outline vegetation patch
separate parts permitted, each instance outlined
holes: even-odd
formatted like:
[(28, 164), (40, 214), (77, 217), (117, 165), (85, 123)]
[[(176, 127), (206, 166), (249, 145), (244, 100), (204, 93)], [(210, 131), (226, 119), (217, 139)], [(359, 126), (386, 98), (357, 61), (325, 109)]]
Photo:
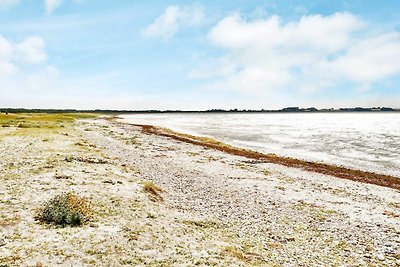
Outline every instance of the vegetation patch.
[(19, 223), (20, 221), (20, 217), (18, 216), (14, 216), (16, 217), (6, 218), (0, 218), (0, 228), (2, 227), (6, 227), (13, 226)]
[(47, 223), (53, 223), (57, 225), (66, 226), (79, 226), (89, 221), (92, 217), (92, 212), (89, 203), (85, 198), (77, 196), (73, 193), (69, 192), (60, 194), (54, 197), (45, 203), (44, 203), (43, 207), (39, 208), (35, 216), (36, 220)]
[(147, 193), (152, 201), (163, 201), (163, 198), (161, 194), (163, 191), (163, 189), (157, 185), (150, 181), (147, 181), (143, 183), (143, 191)]
[(98, 116), (94, 114), (82, 113), (77, 114), (63, 113), (54, 114), (40, 113), (35, 113), (5, 114), (3, 112), (0, 116), (0, 123), (2, 127), (17, 127), (23, 129), (37, 128), (35, 129), (43, 128), (63, 128), (65, 123), (69, 123), (74, 121), (77, 119), (84, 119), (95, 118)]
[(218, 226), (218, 224), (216, 222), (207, 220), (184, 220), (183, 223), (187, 225), (190, 225), (202, 228), (214, 228)]
[(265, 169), (262, 171), (265, 176), (269, 176), (271, 173), (269, 169)]
[(389, 205), (389, 207), (400, 209), (400, 202), (391, 202), (387, 205)]
[(89, 163), (94, 164), (104, 164), (108, 163), (108, 161), (104, 159), (91, 157), (81, 157), (71, 156), (67, 156), (66, 158), (65, 156), (65, 161), (70, 162), (76, 161), (81, 162)]
[(238, 259), (244, 262), (249, 263), (256, 264), (257, 262), (260, 263), (265, 259), (260, 255), (255, 253), (245, 251), (241, 248), (239, 248), (235, 246), (228, 246), (222, 249), (222, 255), (225, 255), (233, 257)]

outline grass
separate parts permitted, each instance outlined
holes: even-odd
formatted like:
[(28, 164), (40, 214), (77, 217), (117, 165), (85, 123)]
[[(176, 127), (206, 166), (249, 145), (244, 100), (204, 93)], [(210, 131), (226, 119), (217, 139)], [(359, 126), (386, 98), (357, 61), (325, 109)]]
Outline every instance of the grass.
[(0, 113), (0, 125), (3, 127), (17, 127), (21, 129), (26, 129), (37, 128), (35, 129), (44, 128), (63, 128), (65, 123), (70, 123), (78, 119), (83, 119), (96, 118), (97, 116), (96, 114), (82, 113), (61, 113), (57, 114), (37, 113), (8, 114)]
[(162, 195), (161, 194), (163, 191), (163, 189), (157, 185), (150, 181), (147, 181), (143, 183), (143, 191), (147, 193), (152, 201), (162, 201), (163, 199)]
[(269, 169), (265, 169), (261, 172), (266, 176), (269, 176), (271, 173)]
[(222, 255), (225, 255), (239, 259), (239, 260), (249, 264), (254, 264), (261, 263), (262, 260), (263, 262), (263, 258), (261, 255), (247, 251), (244, 250), (246, 249), (235, 247), (237, 246), (226, 246), (228, 247), (224, 247), (222, 251)]
[(184, 220), (181, 222), (187, 225), (199, 227), (204, 228), (214, 228), (218, 226), (218, 224), (217, 223), (213, 221), (203, 220)]
[(0, 228), (9, 227), (9, 226), (13, 226), (17, 225), (20, 221), (20, 217), (18, 216), (14, 216), (16, 217), (6, 218), (0, 218)]
[(393, 208), (400, 209), (400, 202), (390, 202), (388, 205), (388, 206)]

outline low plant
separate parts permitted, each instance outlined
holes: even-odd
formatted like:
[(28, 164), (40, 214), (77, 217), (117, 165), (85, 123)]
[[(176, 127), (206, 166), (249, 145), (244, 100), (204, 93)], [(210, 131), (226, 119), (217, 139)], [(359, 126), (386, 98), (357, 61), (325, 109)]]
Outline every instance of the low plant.
[(151, 200), (156, 201), (162, 201), (163, 199), (162, 195), (161, 197), (161, 192), (163, 192), (163, 189), (157, 185), (150, 181), (147, 181), (143, 183), (143, 191), (149, 194)]
[(91, 219), (92, 215), (91, 209), (89, 203), (85, 198), (77, 196), (73, 193), (69, 192), (57, 195), (45, 203), (44, 203), (43, 207), (39, 208), (34, 218), (42, 222), (49, 223), (53, 223), (57, 225), (66, 226), (66, 225), (73, 226), (79, 226), (87, 222)]

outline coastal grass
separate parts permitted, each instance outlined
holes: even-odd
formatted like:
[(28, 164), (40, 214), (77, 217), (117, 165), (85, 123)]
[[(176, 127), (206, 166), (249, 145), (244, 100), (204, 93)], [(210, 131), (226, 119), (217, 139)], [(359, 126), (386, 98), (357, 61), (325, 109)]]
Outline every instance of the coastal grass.
[(147, 193), (152, 201), (162, 201), (163, 199), (162, 195), (161, 194), (163, 191), (163, 189), (159, 186), (150, 181), (147, 181), (143, 183), (143, 191)]
[(4, 128), (10, 127), (14, 127), (22, 129), (38, 129), (49, 128), (47, 129), (61, 128), (65, 127), (65, 125), (73, 122), (78, 119), (85, 119), (96, 118), (97, 116), (96, 114), (84, 113), (59, 113), (55, 114), (41, 113), (25, 113), (11, 114), (0, 113), (0, 126)]

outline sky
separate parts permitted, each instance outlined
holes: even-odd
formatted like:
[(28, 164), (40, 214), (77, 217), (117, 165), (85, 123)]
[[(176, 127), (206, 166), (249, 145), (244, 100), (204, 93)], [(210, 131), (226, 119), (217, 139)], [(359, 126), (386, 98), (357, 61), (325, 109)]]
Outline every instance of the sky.
[(0, 107), (100, 109), (127, 109), (131, 110), (160, 109), (202, 110), (215, 108), (232, 109), (277, 109), (290, 106), (328, 108), (363, 106), (381, 106), (400, 107), (400, 10), (399, 0), (355, 0), (349, 1), (307, 0), (257, 1), (253, 0), (199, 1), (67, 0), (0, 0)]

